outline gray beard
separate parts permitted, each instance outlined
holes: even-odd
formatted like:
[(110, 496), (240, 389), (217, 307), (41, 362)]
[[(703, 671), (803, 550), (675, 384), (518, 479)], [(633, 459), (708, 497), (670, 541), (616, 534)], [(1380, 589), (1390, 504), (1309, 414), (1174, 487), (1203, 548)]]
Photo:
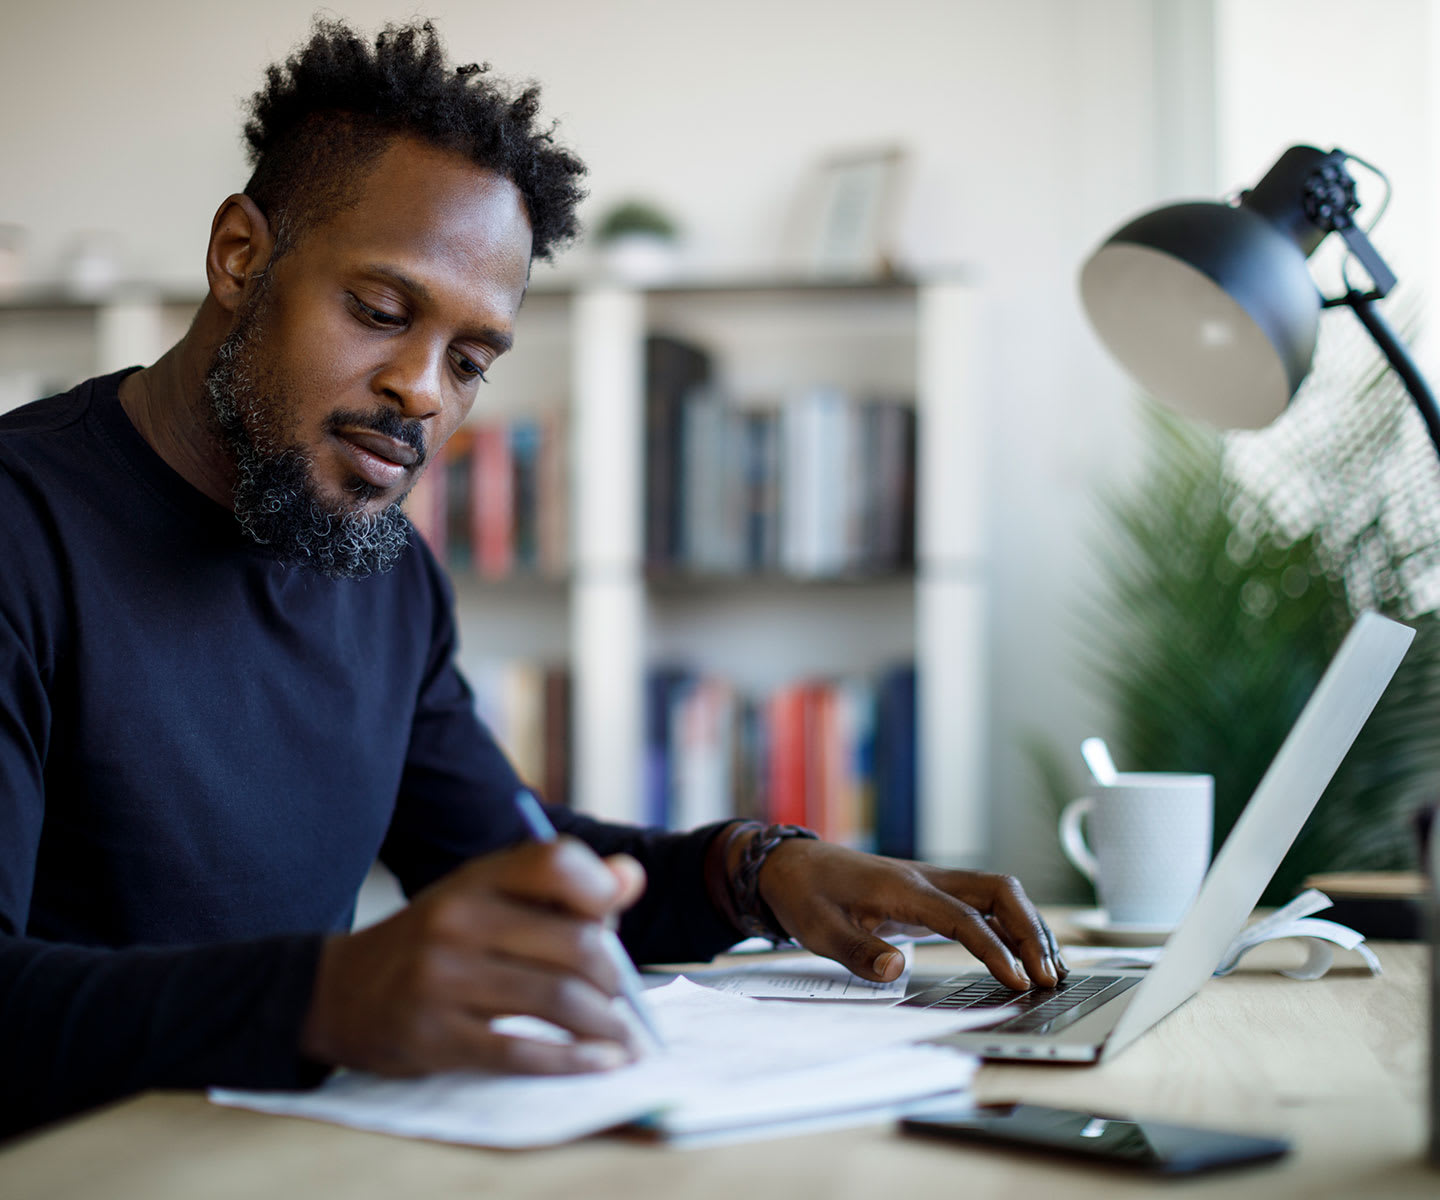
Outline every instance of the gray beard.
[[(283, 417), (288, 408), (282, 396), (264, 394), (248, 368), (258, 326), (255, 308), (227, 335), (206, 375), (205, 385), (217, 433), (237, 472), (233, 498), (234, 512), (244, 534), (288, 564), (313, 570), (331, 579), (356, 579), (392, 569), (406, 548), (410, 526), (398, 500), (376, 514), (326, 504), (313, 482), (311, 460), (304, 450), (287, 440)], [(358, 506), (374, 495), (376, 489), (358, 480), (352, 491)]]

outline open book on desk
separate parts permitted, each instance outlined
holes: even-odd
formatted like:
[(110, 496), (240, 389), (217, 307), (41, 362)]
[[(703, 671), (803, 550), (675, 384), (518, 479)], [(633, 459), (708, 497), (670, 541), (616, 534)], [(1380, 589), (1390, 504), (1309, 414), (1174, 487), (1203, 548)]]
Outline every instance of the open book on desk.
[[(913, 1044), (994, 1019), (993, 1012), (978, 1018), (955, 1010), (921, 1010), (844, 1005), (798, 1005), (749, 999), (701, 987), (682, 978), (646, 994), (669, 1048), (613, 1072), (546, 1078), (461, 1072), (405, 1081), (343, 1071), (311, 1093), (211, 1091), (211, 1099), (222, 1104), (329, 1121), (369, 1130), (443, 1141), (508, 1148), (556, 1144), (631, 1122), (648, 1120), (652, 1130), (690, 1137), (778, 1122), (846, 1115), (861, 1121), (899, 1102), (967, 1088), (976, 1060), (951, 1048)], [(509, 1031), (531, 1033), (552, 1028), (541, 1022), (509, 1017)]]

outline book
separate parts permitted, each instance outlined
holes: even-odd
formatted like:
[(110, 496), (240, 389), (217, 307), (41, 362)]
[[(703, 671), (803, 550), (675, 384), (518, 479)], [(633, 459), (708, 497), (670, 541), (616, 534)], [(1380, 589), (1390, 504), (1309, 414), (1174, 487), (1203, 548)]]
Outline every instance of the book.
[(667, 828), (671, 823), (673, 784), (672, 769), (673, 757), (672, 709), (676, 699), (689, 685), (693, 675), (685, 668), (660, 668), (647, 675), (645, 690), (645, 719), (646, 735), (643, 772), (644, 802), (642, 818), (644, 824)]
[(769, 705), (770, 739), (768, 815), (772, 822), (805, 825), (808, 817), (807, 793), (810, 785), (807, 776), (805, 689), (802, 685), (792, 685), (780, 689), (772, 695)]
[(501, 579), (510, 575), (514, 565), (514, 542), (513, 538), (514, 496), (510, 440), (506, 428), (498, 425), (483, 425), (476, 429), (471, 458), (471, 542), (476, 571), (486, 579)]
[(546, 575), (557, 578), (566, 571), (569, 560), (569, 543), (568, 428), (563, 415), (558, 412), (549, 412), (540, 419), (540, 444), (537, 472), (536, 516), (535, 520), (539, 571)]
[(668, 814), (670, 828), (685, 830), (731, 818), (735, 809), (732, 777), (734, 726), (734, 698), (729, 686), (713, 678), (692, 680), (672, 702), (670, 735), (675, 752), (672, 768), (672, 800)]
[(454, 572), (465, 573), (472, 569), (474, 559), (471, 534), (472, 489), (471, 458), (474, 439), (473, 429), (463, 428), (454, 433), (444, 449), (442, 461), (434, 466), (443, 468), (445, 548), (443, 560)]
[(683, 406), (688, 395), (707, 384), (711, 377), (711, 358), (702, 348), (675, 338), (654, 334), (645, 340), (645, 533), (646, 561), (657, 566), (675, 565), (683, 560), (683, 500), (680, 474), (683, 460), (682, 431)]
[(426, 542), (437, 559), (443, 563), (446, 555), (445, 491), (446, 481), (443, 462), (431, 462), (405, 498), (404, 510), (412, 525)]
[(875, 688), (854, 679), (839, 681), (833, 689), (834, 744), (833, 748), (835, 789), (826, 836), (837, 843), (859, 849), (872, 849), (874, 844), (873, 721)]
[(571, 771), (572, 689), (570, 672), (564, 668), (552, 667), (545, 670), (543, 676), (543, 699), (541, 796), (547, 803), (558, 805), (569, 805), (571, 796)]
[(510, 534), (511, 552), (511, 569), (517, 571), (536, 571), (540, 564), (538, 519), (540, 486), (539, 471), (542, 431), (539, 423), (528, 418), (511, 422), (508, 429), (511, 476)]
[(894, 857), (915, 858), (917, 849), (916, 808), (917, 771), (916, 721), (916, 674), (913, 666), (902, 666), (886, 672), (880, 680), (877, 697), (875, 741), (875, 844), (877, 852)]
[(771, 409), (746, 412), (740, 419), (740, 436), (743, 479), (741, 505), (743, 564), (750, 571), (764, 572), (776, 569), (779, 564), (779, 415)]

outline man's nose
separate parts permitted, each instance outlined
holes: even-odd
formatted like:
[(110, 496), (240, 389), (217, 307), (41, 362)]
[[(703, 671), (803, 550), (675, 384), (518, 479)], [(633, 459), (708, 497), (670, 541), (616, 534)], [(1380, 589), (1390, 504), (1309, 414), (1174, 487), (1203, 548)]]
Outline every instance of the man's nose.
[(396, 405), (404, 419), (425, 420), (439, 414), (443, 405), (443, 374), (445, 359), (444, 347), (436, 348), (420, 341), (406, 345), (395, 344), (394, 351), (374, 377), (373, 389)]

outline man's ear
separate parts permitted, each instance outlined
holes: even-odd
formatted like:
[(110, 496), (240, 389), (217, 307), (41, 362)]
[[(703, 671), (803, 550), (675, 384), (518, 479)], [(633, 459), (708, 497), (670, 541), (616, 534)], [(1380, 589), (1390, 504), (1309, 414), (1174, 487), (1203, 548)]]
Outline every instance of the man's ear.
[(269, 264), (274, 248), (274, 236), (268, 220), (251, 198), (242, 194), (232, 194), (222, 202), (213, 220), (206, 258), (206, 269), (210, 293), (224, 310), (233, 313), (239, 306), (255, 279)]

